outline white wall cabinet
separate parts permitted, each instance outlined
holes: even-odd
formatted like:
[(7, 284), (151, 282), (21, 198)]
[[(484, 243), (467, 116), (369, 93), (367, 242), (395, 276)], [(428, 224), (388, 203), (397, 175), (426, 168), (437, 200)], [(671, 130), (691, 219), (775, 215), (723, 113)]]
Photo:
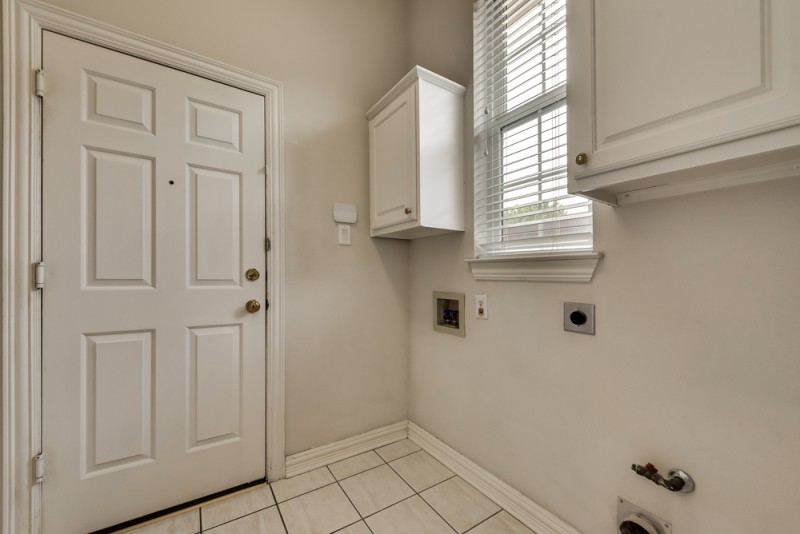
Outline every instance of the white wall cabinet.
[(410, 239), (463, 230), (463, 101), (465, 88), (427, 70), (417, 66), (368, 111), (370, 159), (370, 220), (372, 236)]
[(635, 0), (568, 0), (568, 99), (569, 191), (610, 203), (621, 204), (777, 178), (800, 175), (800, 33), (800, 2), (793, 0), (678, 0), (655, 2)]

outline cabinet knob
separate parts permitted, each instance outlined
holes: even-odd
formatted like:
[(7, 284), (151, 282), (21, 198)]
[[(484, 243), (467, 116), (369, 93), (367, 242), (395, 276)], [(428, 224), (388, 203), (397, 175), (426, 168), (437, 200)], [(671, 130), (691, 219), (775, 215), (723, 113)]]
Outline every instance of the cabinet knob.
[(412, 212), (411, 208), (405, 208), (404, 213), (406, 214), (410, 214)]
[(583, 165), (587, 163), (588, 159), (588, 157), (586, 153), (581, 153), (576, 156), (575, 160), (576, 164), (581, 165)]

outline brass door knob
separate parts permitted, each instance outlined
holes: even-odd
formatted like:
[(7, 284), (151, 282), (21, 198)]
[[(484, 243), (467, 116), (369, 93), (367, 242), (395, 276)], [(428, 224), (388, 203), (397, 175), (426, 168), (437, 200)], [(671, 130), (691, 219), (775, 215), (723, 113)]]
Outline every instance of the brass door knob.
[(413, 211), (409, 208), (405, 208), (404, 212), (405, 214), (409, 214)]
[(261, 303), (257, 300), (253, 299), (248, 301), (245, 305), (246, 310), (250, 313), (254, 313), (258, 312), (261, 308)]
[(245, 275), (248, 281), (255, 281), (259, 279), (260, 275), (259, 271), (255, 268), (251, 268), (246, 271)]
[(581, 165), (583, 165), (587, 163), (588, 159), (588, 157), (586, 153), (581, 153), (576, 156), (575, 160), (576, 164)]

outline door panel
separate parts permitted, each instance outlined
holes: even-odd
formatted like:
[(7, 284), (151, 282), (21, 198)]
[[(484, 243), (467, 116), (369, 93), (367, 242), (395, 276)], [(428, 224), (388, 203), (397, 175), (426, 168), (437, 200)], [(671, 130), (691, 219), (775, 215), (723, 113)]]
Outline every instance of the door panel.
[(239, 439), (241, 435), (240, 425), (241, 405), (241, 329), (239, 325), (196, 328), (190, 329), (191, 341), (190, 395), (191, 447), (212, 445), (222, 440)]
[(87, 120), (116, 126), (142, 132), (154, 133), (155, 111), (154, 107), (155, 97), (155, 88), (138, 84), (128, 80), (111, 78), (99, 73), (84, 71), (84, 107)]
[(190, 261), (194, 276), (191, 282), (192, 286), (214, 286), (239, 285), (241, 270), (241, 254), (240, 231), (242, 220), (241, 174), (223, 171), (190, 167), (190, 207), (189, 231), (190, 235)]
[(49, 470), (43, 486), (43, 528), (45, 533), (85, 533), (265, 477), (265, 311), (247, 314), (243, 305), (250, 299), (264, 300), (266, 275), (250, 282), (242, 274), (248, 267), (264, 272), (265, 202), (264, 97), (45, 31), (43, 50), (48, 86), (43, 115), (43, 255), (48, 265), (48, 282), (43, 294), (43, 447)]
[(241, 125), (241, 116), (239, 111), (220, 107), (210, 103), (190, 100), (188, 101), (189, 108), (189, 140), (194, 143), (239, 151), (240, 147)]
[(87, 149), (85, 157), (87, 169), (84, 183), (86, 214), (84, 240), (87, 252), (85, 267), (87, 274), (87, 286), (129, 286), (152, 287), (154, 263), (154, 228), (153, 183), (155, 175), (154, 160), (148, 157), (108, 152), (97, 149)]
[(110, 334), (86, 335), (83, 341), (84, 352), (82, 362), (83, 373), (84, 423), (83, 436), (85, 444), (84, 471), (85, 475), (94, 475), (121, 467), (153, 460), (153, 424), (152, 409), (154, 404), (153, 361), (153, 331)]

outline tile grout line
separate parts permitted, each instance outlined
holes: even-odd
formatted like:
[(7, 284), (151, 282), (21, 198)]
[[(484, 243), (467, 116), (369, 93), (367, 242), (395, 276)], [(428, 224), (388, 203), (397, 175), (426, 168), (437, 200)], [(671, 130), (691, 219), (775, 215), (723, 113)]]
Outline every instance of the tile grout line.
[(285, 533), (288, 534), (288, 528), (283, 517), (277, 498), (271, 484), (268, 483), (268, 486), (275, 502), (275, 506), (278, 512)]
[[(348, 479), (378, 468), (383, 466), (387, 466), (412, 490), (413, 494), (394, 503), (386, 507), (365, 516), (362, 516), (361, 512), (357, 509), (350, 499), (343, 487), (339, 484), (343, 492), (356, 510), (359, 515), (367, 528), (371, 534), (374, 534), (370, 526), (366, 521), (367, 518), (372, 517), (394, 506), (412, 498), (419, 495), (413, 487), (398, 473), (394, 470), (387, 460), (382, 457), (377, 451), (377, 449), (372, 449), (361, 454), (365, 454), (368, 452), (374, 452), (380, 459), (384, 464), (376, 466), (370, 468), (354, 474), (347, 477), (344, 477), (340, 480), (346, 480)], [(402, 456), (401, 456), (390, 461), (394, 461), (406, 457), (421, 451), (422, 449)], [(334, 478), (338, 484), (340, 481), (334, 476)], [(326, 466), (331, 473), (333, 475), (332, 471), (330, 470), (329, 466)], [(353, 458), (360, 455), (358, 454), (350, 458)], [(344, 459), (343, 461), (348, 459)]]
[[(478, 525), (484, 522), (504, 510), (500, 505), (496, 503), (481, 492), (475, 488), (470, 484), (461, 478), (463, 482), (477, 491), (482, 496), (500, 509), (498, 511), (491, 514), (486, 518), (482, 520), (478, 523), (467, 529), (463, 534), (474, 528)], [(449, 523), (420, 493), (420, 498), (438, 514), (454, 531), (458, 532), (458, 530)], [(426, 489), (425, 491), (455, 478), (460, 478), (456, 474), (449, 478)]]
[[(378, 465), (367, 468), (363, 470), (341, 478), (341, 479), (337, 478), (332, 472), (328, 466), (329, 470), (334, 477), (334, 479), (338, 482), (354, 477), (366, 472), (377, 468), (387, 464), (379, 454), (378, 456), (382, 460), (383, 464)], [(355, 455), (357, 456), (350, 457), (354, 458), (361, 455)], [(366, 452), (375, 452), (373, 451), (367, 451)], [(342, 461), (345, 461), (350, 458), (346, 459)], [(363, 453), (361, 454), (367, 454)]]
[[(438, 515), (455, 531), (458, 532), (458, 530), (453, 527), (421, 494), (423, 492), (429, 490), (454, 478), (461, 478), (462, 481), (464, 479), (460, 477), (455, 473), (452, 474), (454, 475), (427, 488), (418, 493), (421, 499)], [(463, 481), (470, 486), (477, 490), (480, 494), (486, 498), (496, 506), (500, 508), (498, 511), (492, 514), (475, 525), (466, 530), (463, 534), (465, 534), (475, 528), (479, 525), (487, 521), (504, 510), (508, 513), (504, 508), (497, 503), (490, 499), (480, 491), (469, 483), (465, 481)], [(417, 452), (428, 452), (421, 448), (420, 450), (410, 454), (414, 454)], [(411, 438), (405, 438), (410, 440), (415, 445), (419, 447), (419, 445), (414, 442), (409, 439)], [(436, 458), (432, 458), (436, 461), (441, 464)], [(398, 476), (402, 477), (398, 472)], [(451, 474), (454, 471), (450, 470)], [(406, 457), (411, 455), (406, 455)]]
[[(437, 515), (455, 532), (458, 534), (458, 530), (453, 527), (432, 505), (425, 500), (423, 496), (412, 487), (391, 465), (387, 463), (390, 468), (399, 477), (410, 487), (415, 494), (417, 496)], [(455, 474), (451, 477), (425, 489), (424, 491), (443, 483), (455, 477)]]
[(420, 449), (410, 452), (410, 453), (399, 456), (388, 461), (383, 458), (377, 451), (377, 449), (372, 450), (386, 463), (392, 462), (412, 455), (421, 452), (425, 452), (421, 448)]
[[(215, 504), (228, 501), (246, 493), (244, 492), (233, 495), (226, 499), (222, 499), (202, 506), (198, 507), (198, 512), (200, 515), (200, 534), (203, 534), (212, 530), (218, 527), (260, 512), (268, 509), (273, 505), (277, 507), (277, 502), (274, 497), (270, 484), (265, 482), (265, 486), (269, 489), (274, 501), (274, 504), (249, 512), (218, 524), (206, 529), (203, 528), (202, 521), (202, 509), (210, 504)], [(253, 490), (258, 489), (257, 485)]]
[(373, 517), (393, 507), (418, 495), (416, 494), (411, 495), (400, 500), (395, 503), (384, 508), (374, 512), (364, 517), (365, 523), (367, 518)]
[[(384, 463), (387, 466), (412, 490), (413, 494), (410, 496), (403, 499), (384, 508), (366, 516), (361, 518), (369, 530), (372, 531), (365, 519), (371, 517), (380, 513), (390, 508), (399, 504), (416, 496), (420, 497), (423, 503), (431, 509), (438, 516), (443, 520), (445, 524), (458, 534), (458, 531), (443, 517), (435, 509), (435, 508), (428, 503), (421, 494), (406, 481), (393, 467), (390, 463), (420, 452), (425, 452), (421, 448), (417, 450), (405, 455), (395, 458), (390, 461), (388, 461), (384, 458), (377, 451), (377, 449), (372, 449)], [(457, 476), (454, 472), (451, 476), (424, 489), (421, 491), (426, 491), (447, 481), (457, 477)], [(353, 475), (351, 477), (375, 469), (382, 466), (377, 466)], [(346, 477), (341, 480), (344, 480), (350, 477)], [(417, 443), (413, 445), (418, 446)], [(360, 512), (356, 511), (361, 515)], [(345, 490), (342, 488), (343, 492)]]
[[(214, 529), (221, 526), (226, 525), (233, 522), (269, 509), (272, 506), (268, 506), (265, 508), (261, 508), (257, 510), (253, 511), (223, 522), (217, 525), (212, 526), (206, 530), (201, 530), (201, 533), (209, 532)], [(274, 506), (278, 505), (273, 505)]]
[(421, 500), (443, 520), (452, 530), (458, 534), (460, 532), (447, 521), (429, 502), (420, 494), (419, 496)]
[(488, 521), (492, 518), (498, 515), (505, 510), (502, 508), (496, 512), (485, 519), (481, 521), (472, 527), (471, 527), (463, 534), (467, 534), (475, 529), (482, 524), (487, 522)]
[[(491, 515), (487, 518), (482, 521), (469, 529), (463, 534), (465, 534), (476, 527), (480, 524), (490, 519), (501, 512), (505, 512), (514, 519), (518, 521), (523, 524), (524, 527), (531, 531), (531, 534), (537, 534), (531, 530), (533, 529), (531, 529), (525, 524), (520, 521), (517, 517), (502, 506), (493, 499), (490, 498), (472, 484), (468, 482), (462, 477), (457, 474), (453, 475), (460, 478), (466, 483), (491, 502), (500, 508), (500, 510)], [(427, 452), (424, 448), (420, 450)], [(415, 445), (419, 446), (419, 445), (412, 441)], [(433, 459), (436, 460), (436, 458)]]
[[(328, 465), (325, 465), (326, 468), (334, 478), (338, 487), (342, 492), (350, 503), (353, 508), (357, 513), (360, 519), (355, 523), (346, 526), (338, 530), (341, 530), (359, 522), (363, 522), (371, 534), (374, 534), (369, 526), (366, 522), (364, 517), (352, 501), (350, 497), (341, 485), (339, 480), (333, 473)], [(355, 476), (361, 473), (357, 473)], [(349, 478), (348, 476), (344, 479)]]
[(387, 463), (387, 465), (390, 469), (393, 472), (411, 489), (413, 493), (418, 494), (418, 493), (415, 488), (412, 487), (409, 482), (404, 479), (391, 465), (391, 464)]
[[(310, 490), (304, 492), (284, 500), (279, 503), (276, 498), (276, 505), (285, 503), (298, 498), (309, 494), (316, 491), (333, 485), (337, 483), (334, 476), (334, 481), (325, 484)], [(327, 466), (322, 466), (325, 467)], [(321, 469), (323, 468), (318, 468)]]
[(454, 474), (453, 475), (432, 485), (428, 487), (427, 487), (419, 492), (420, 496), (421, 496), (421, 492), (422, 493), (440, 485), (448, 481), (458, 477), (458, 475)]
[[(335, 476), (327, 465), (325, 467), (328, 471), (334, 478), (336, 484), (345, 496), (353, 508), (357, 513), (360, 519), (363, 520), (364, 518), (347, 493), (341, 485), (339, 481)], [(345, 528), (347, 527), (342, 527)]]
[[(329, 465), (333, 464), (329, 464), (318, 468), (312, 471), (316, 471), (325, 468), (333, 478), (333, 482), (327, 483), (323, 485), (299, 494), (280, 502), (278, 502), (277, 496), (274, 491), (271, 484), (269, 485), (272, 492), (275, 502), (280, 514), (280, 507), (279, 505), (301, 497), (309, 494), (318, 490), (331, 486), (335, 484), (339, 486), (342, 491), (351, 503), (363, 522), (364, 518), (352, 502), (347, 494), (339, 483), (341, 481), (331, 472)], [(346, 480), (377, 468), (383, 465), (388, 465), (384, 458), (377, 453), (376, 449), (372, 449), (372, 450), (364, 452), (375, 452), (379, 459), (381, 460), (382, 464), (364, 470), (342, 478), (341, 480)], [(281, 512), (281, 518), (285, 528), (288, 534), (288, 529), (285, 524), (285, 522)], [(339, 461), (344, 461), (346, 460), (360, 455), (358, 454), (348, 458)], [(342, 528), (346, 528), (352, 525), (348, 525)], [(367, 528), (372, 532), (368, 525), (367, 524)], [(302, 476), (302, 474), (295, 476)]]

